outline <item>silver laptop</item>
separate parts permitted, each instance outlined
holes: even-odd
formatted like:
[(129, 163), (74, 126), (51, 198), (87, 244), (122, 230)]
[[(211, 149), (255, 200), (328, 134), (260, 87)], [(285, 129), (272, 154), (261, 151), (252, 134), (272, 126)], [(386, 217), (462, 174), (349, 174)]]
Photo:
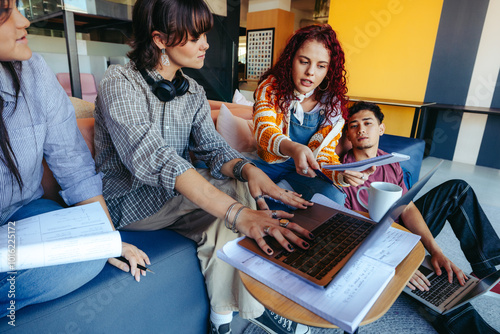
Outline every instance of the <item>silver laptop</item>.
[(460, 285), (455, 275), (452, 283), (449, 283), (447, 273), (443, 271), (443, 273), (439, 276), (435, 273), (432, 265), (430, 261), (430, 256), (426, 256), (423, 263), (419, 268), (420, 272), (425, 275), (430, 282), (429, 291), (413, 290), (405, 286), (404, 292), (416, 299), (430, 308), (441, 314), (445, 314), (451, 311), (469, 301), (487, 292), (497, 284), (500, 280), (500, 270), (499, 270), (480, 280), (472, 276), (466, 281), (464, 286)]
[(328, 207), (317, 204), (304, 210), (295, 210), (293, 221), (315, 234), (315, 239), (309, 242), (311, 246), (306, 250), (296, 247), (294, 251), (290, 252), (285, 249), (272, 237), (265, 237), (266, 242), (274, 250), (273, 255), (269, 256), (263, 252), (252, 238), (243, 238), (238, 244), (263, 258), (276, 264), (315, 285), (325, 287), (336, 277), (342, 276), (387, 230), (432, 176), (442, 162), (440, 162), (404, 195), (396, 201), (378, 223)]

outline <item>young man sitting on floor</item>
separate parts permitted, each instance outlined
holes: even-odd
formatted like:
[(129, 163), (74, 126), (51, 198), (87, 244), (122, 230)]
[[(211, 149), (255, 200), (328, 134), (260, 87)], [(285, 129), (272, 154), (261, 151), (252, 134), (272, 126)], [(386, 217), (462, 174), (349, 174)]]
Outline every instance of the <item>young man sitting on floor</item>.
[[(454, 273), (462, 286), (467, 278), (463, 271), (447, 258), (434, 239), (441, 231), (448, 220), (476, 276), (482, 278), (495, 271), (495, 266), (500, 264), (500, 240), (481, 207), (471, 186), (463, 180), (450, 180), (434, 188), (414, 202), (410, 203), (400, 217), (400, 223), (413, 233), (419, 235), (424, 246), (431, 256), (431, 262), (437, 274), (442, 275), (442, 267), (452, 283)], [(386, 153), (378, 148), (380, 136), (384, 134), (383, 114), (377, 105), (361, 101), (354, 104), (349, 110), (349, 116), (344, 129), (345, 134), (353, 147), (342, 159), (343, 164), (367, 159)], [(430, 309), (426, 310), (432, 317), (432, 324), (439, 333), (471, 333), (474, 328), (480, 333), (498, 333), (486, 323), (472, 306), (468, 303), (444, 316), (439, 316)], [(397, 184), (403, 188), (403, 194), (407, 191), (403, 178), (403, 172), (399, 162), (378, 167), (374, 173), (365, 176), (366, 180), (363, 186), (369, 186), (371, 182), (382, 181)], [(359, 187), (344, 187), (347, 197), (344, 205), (352, 210), (367, 211), (355, 198)], [(418, 270), (407, 285), (412, 289), (428, 290), (429, 282)], [(363, 191), (359, 196), (366, 202), (368, 193)]]

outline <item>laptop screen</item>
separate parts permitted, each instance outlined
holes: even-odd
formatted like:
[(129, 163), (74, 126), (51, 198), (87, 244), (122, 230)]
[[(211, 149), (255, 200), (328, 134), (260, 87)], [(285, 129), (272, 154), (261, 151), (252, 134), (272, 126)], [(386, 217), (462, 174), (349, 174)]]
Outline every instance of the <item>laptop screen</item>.
[(351, 265), (355, 263), (358, 259), (362, 257), (365, 252), (372, 246), (375, 241), (379, 239), (398, 217), (399, 217), (406, 207), (434, 174), (443, 161), (441, 161), (434, 167), (423, 177), (405, 194), (392, 205), (368, 236), (335, 277), (333, 281), (337, 280), (341, 276), (348, 271)]

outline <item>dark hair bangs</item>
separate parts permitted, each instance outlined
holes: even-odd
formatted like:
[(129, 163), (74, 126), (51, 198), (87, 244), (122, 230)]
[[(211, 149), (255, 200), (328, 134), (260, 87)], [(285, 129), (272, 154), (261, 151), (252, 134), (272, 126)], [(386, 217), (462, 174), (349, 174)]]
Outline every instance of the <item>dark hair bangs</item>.
[(213, 25), (213, 18), (212, 14), (203, 1), (203, 6), (199, 6), (201, 7), (195, 9), (190, 17), (190, 21), (184, 30), (189, 32), (190, 35), (195, 38), (199, 38), (202, 34), (206, 33), (212, 29)]
[[(11, 4), (11, 1), (9, 0), (0, 0), (0, 24), (2, 24), (9, 18), (11, 14), (13, 9), (10, 4)], [(16, 0), (16, 4), (17, 6), (17, 2)]]
[(196, 2), (187, 1), (182, 3), (178, 11), (176, 16), (173, 21), (168, 23), (170, 30), (167, 46), (172, 47), (180, 44), (183, 45), (187, 43), (189, 36), (197, 39), (203, 34), (209, 31), (213, 26), (213, 16), (204, 1)]

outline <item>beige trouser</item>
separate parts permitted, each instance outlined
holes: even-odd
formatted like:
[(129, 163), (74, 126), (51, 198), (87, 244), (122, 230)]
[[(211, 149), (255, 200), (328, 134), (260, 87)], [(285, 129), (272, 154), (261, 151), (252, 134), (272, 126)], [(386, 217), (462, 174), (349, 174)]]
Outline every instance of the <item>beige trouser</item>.
[[(264, 308), (246, 289), (242, 283), (237, 270), (217, 257), (216, 251), (229, 241), (241, 236), (226, 228), (223, 219), (218, 219), (202, 210), (196, 205), (184, 196), (180, 195), (168, 201), (156, 214), (144, 219), (130, 224), (121, 229), (132, 231), (149, 231), (167, 228), (175, 231), (196, 242), (198, 246), (197, 253), (205, 280), (212, 310), (218, 313), (224, 313), (228, 311), (239, 311), (241, 318), (257, 318), (263, 313)], [(255, 203), (251, 197), (246, 183), (239, 182), (233, 179), (219, 180), (213, 178), (207, 169), (196, 169), (200, 174), (219, 190), (227, 194), (246, 206), (255, 209)], [(207, 193), (207, 198), (212, 197)]]

